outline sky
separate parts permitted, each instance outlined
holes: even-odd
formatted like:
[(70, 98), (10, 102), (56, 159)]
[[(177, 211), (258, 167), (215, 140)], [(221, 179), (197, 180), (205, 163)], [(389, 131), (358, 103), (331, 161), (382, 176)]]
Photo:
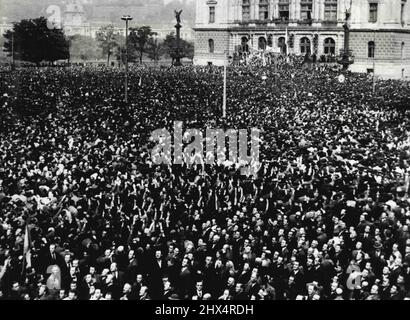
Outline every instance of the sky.
[[(98, 18), (105, 15), (107, 16), (121, 10), (130, 5), (134, 7), (133, 13), (140, 16), (134, 17), (144, 22), (151, 22), (154, 24), (159, 24), (163, 21), (173, 19), (173, 9), (184, 9), (183, 17), (188, 24), (192, 24), (195, 17), (195, 0), (76, 0), (83, 5), (89, 19), (100, 19)], [(74, 0), (0, 0), (0, 23), (9, 23), (13, 21), (30, 18), (36, 18), (40, 16), (47, 16), (47, 8), (52, 5), (61, 7), (64, 13), (67, 2)]]

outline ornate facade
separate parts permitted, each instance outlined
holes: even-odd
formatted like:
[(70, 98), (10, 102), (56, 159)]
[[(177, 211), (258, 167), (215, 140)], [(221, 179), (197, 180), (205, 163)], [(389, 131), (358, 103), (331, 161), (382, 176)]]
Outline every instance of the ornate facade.
[(319, 59), (329, 56), (336, 58), (344, 48), (344, 26), (347, 20), (349, 28), (349, 47), (354, 57), (354, 63), (349, 68), (355, 72), (373, 72), (382, 77), (397, 78), (410, 76), (410, 1), (406, 0), (197, 0), (195, 34), (195, 63), (201, 65), (212, 63), (220, 66), (224, 63), (227, 54), (232, 55), (236, 52), (244, 52), (267, 51), (300, 55), (313, 54)]

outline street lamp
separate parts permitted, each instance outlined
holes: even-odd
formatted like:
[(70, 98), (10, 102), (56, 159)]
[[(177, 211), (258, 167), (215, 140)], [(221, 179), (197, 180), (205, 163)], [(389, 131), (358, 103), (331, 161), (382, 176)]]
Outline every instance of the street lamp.
[(376, 91), (376, 75), (375, 71), (376, 65), (376, 30), (374, 30), (373, 33), (373, 93), (377, 92)]
[(129, 15), (123, 15), (121, 19), (126, 22), (126, 30), (125, 34), (126, 40), (126, 45), (125, 64), (125, 103), (128, 103), (128, 24), (133, 18)]

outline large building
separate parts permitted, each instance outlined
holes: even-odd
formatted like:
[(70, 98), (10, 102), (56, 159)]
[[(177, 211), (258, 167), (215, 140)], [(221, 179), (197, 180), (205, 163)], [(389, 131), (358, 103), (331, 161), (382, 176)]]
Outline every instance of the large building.
[(346, 18), (349, 28), (348, 44), (355, 62), (349, 68), (355, 72), (375, 72), (378, 76), (392, 78), (404, 78), (410, 76), (410, 1), (404, 0), (197, 0), (195, 34), (195, 63), (200, 65), (211, 64), (222, 65), (227, 54), (232, 55), (236, 52), (260, 52), (267, 51), (305, 55), (313, 54), (319, 59), (328, 56), (338, 57), (344, 45)]
[[(172, 11), (169, 12), (169, 19), (158, 24), (152, 22), (152, 16), (159, 12), (166, 2), (154, 1), (143, 1), (137, 2), (130, 0), (126, 3), (119, 0), (107, 0), (103, 2), (96, 2), (92, 5), (84, 7), (82, 4), (84, 0), (68, 0), (64, 9), (62, 20), (66, 35), (79, 35), (95, 37), (100, 27), (109, 24), (114, 25), (117, 33), (125, 34), (125, 27), (124, 22), (120, 20), (122, 15), (130, 15), (134, 18), (130, 26), (150, 25), (153, 31), (157, 33), (159, 39), (163, 39), (169, 34), (175, 31), (174, 25), (175, 21), (174, 16)], [(192, 41), (194, 37), (193, 29), (189, 25), (185, 25), (181, 33), (181, 38), (188, 41)]]

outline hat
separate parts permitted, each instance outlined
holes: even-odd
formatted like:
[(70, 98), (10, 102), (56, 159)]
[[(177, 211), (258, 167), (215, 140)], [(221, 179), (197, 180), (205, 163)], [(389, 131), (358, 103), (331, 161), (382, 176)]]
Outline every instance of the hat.
[(380, 242), (376, 242), (374, 245), (374, 248), (377, 249), (381, 249), (382, 248), (382, 244)]

